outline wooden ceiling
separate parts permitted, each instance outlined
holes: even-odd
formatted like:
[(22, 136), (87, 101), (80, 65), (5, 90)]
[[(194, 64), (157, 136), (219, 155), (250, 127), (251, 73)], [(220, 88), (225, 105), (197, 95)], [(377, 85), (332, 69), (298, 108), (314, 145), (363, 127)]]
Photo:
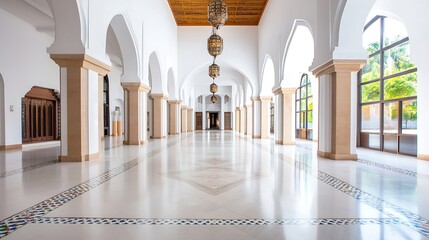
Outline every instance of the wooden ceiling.
[[(210, 25), (207, 19), (207, 11), (210, 0), (168, 0), (169, 4), (178, 26), (208, 26)], [(225, 25), (258, 25), (268, 0), (224, 0), (228, 8), (228, 20)]]

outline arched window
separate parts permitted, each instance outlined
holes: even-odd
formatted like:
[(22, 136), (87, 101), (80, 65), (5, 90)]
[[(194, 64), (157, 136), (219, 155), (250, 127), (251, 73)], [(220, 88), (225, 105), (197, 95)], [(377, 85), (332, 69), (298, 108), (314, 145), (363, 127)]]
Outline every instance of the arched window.
[(359, 100), (358, 119), (359, 123), (359, 146), (397, 153), (412, 155), (417, 155), (417, 69), (410, 59), (410, 45), (408, 36), (404, 25), (393, 19), (381, 16), (376, 16), (365, 26), (363, 36), (363, 43), (368, 55), (368, 64), (364, 66), (359, 75), (359, 86), (358, 90)]
[(296, 104), (296, 123), (295, 121), (296, 129), (296, 138), (307, 139), (311, 140), (313, 138), (312, 134), (313, 124), (313, 100), (311, 86), (309, 79), (307, 74), (303, 74), (301, 78), (300, 85), (296, 90), (295, 96)]

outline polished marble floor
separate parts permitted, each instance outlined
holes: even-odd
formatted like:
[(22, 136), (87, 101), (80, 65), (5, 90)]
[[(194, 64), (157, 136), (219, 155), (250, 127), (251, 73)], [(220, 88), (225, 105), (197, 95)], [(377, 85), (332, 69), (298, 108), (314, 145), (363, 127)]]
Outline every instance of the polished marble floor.
[(118, 137), (109, 137), (104, 139), (105, 147), (101, 159), (82, 163), (61, 163), (55, 160), (60, 151), (58, 146), (38, 146), (19, 151), (0, 152), (0, 238), (11, 239), (228, 239), (429, 239), (429, 209), (427, 203), (429, 184), (429, 163), (413, 158), (363, 149), (357, 149), (360, 159), (356, 161), (334, 161), (317, 158), (315, 142), (300, 141), (294, 146), (274, 145), (272, 139), (263, 140), (244, 137), (232, 132), (202, 131), (174, 136), (161, 140), (152, 140), (141, 146), (122, 146)]

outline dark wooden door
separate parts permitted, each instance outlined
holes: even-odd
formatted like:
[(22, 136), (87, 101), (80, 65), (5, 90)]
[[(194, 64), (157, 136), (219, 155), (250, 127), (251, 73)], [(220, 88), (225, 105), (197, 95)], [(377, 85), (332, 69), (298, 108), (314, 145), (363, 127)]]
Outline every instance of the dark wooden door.
[(195, 113), (196, 115), (196, 130), (201, 130), (203, 129), (202, 122), (202, 112), (197, 112)]
[(51, 141), (58, 138), (58, 134), (57, 127), (59, 111), (57, 113), (58, 101), (54, 95), (53, 90), (37, 87), (33, 87), (31, 91), (27, 93), (23, 99), (22, 97), (21, 112), (22, 136), (23, 143), (47, 141)]
[(224, 112), (224, 129), (227, 130), (232, 130), (231, 125), (231, 112)]

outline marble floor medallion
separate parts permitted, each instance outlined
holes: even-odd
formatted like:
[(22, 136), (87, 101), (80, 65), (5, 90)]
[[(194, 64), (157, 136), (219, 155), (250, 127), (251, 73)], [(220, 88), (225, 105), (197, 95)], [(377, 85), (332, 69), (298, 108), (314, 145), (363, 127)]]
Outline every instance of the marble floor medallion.
[(195, 170), (183, 171), (169, 172), (165, 174), (167, 177), (181, 181), (185, 182), (195, 187), (200, 190), (213, 195), (218, 195), (234, 188), (247, 181), (260, 178), (262, 174), (256, 173), (248, 173), (237, 171), (235, 171), (232, 169), (224, 167), (216, 167), (208, 167), (200, 168)]

